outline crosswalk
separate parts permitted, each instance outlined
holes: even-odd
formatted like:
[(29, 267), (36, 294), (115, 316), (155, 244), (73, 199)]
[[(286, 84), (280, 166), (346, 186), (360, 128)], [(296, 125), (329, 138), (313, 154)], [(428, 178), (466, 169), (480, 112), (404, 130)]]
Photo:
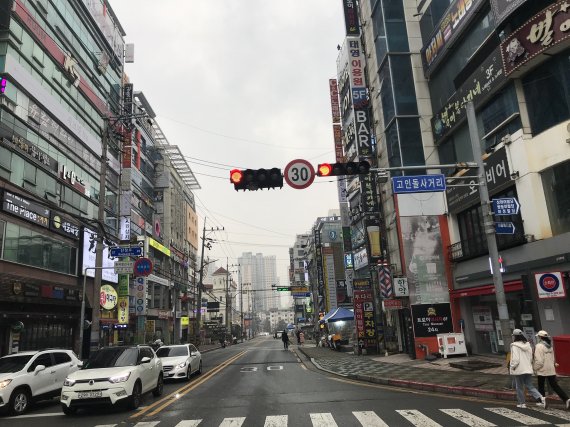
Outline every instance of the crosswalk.
[[(346, 414), (342, 414), (342, 421), (335, 420), (335, 416), (329, 412), (318, 412), (306, 414), (306, 418), (301, 424), (316, 427), (359, 426), (372, 427), (408, 426), (425, 427), (445, 427), (449, 425), (464, 425), (472, 427), (527, 426), (547, 426), (570, 427), (570, 413), (559, 409), (533, 409), (521, 410), (504, 407), (490, 407), (476, 410), (477, 414), (458, 408), (439, 409), (435, 410), (436, 416), (432, 411), (429, 416), (425, 413), (416, 409), (407, 409), (397, 410), (379, 415), (374, 411), (354, 411), (349, 415), (352, 421), (347, 421)], [(132, 427), (198, 427), (205, 424), (209, 426), (219, 424), (219, 427), (238, 427), (252, 425), (262, 425), (258, 419), (248, 421), (247, 417), (231, 417), (218, 420), (205, 419), (181, 420), (167, 422), (161, 421), (142, 421), (137, 423)], [(298, 414), (293, 421), (288, 415), (269, 415), (264, 418), (264, 427), (283, 427), (300, 425)], [(117, 424), (105, 424), (94, 427), (117, 427)]]

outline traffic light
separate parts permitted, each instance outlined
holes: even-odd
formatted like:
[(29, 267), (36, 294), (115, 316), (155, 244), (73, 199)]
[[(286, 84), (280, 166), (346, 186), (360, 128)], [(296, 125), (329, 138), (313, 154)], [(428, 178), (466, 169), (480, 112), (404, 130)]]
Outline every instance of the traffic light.
[(368, 174), (370, 170), (370, 163), (365, 160), (358, 162), (336, 163), (328, 163), (318, 164), (317, 171), (317, 175), (326, 177), (331, 176), (355, 175)]
[(270, 169), (256, 169), (258, 170), (248, 169), (244, 170), (234, 169), (230, 171), (230, 182), (233, 183), (236, 191), (241, 190), (247, 190), (254, 191), (265, 188), (269, 189), (278, 187), (283, 188), (283, 177), (280, 168), (272, 168)]

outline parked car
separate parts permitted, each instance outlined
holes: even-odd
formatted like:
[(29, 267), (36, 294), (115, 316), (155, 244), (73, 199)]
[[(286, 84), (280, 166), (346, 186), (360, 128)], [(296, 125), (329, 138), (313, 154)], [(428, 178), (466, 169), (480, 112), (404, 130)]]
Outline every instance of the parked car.
[(202, 360), (201, 355), (197, 348), (191, 344), (184, 344), (182, 345), (169, 345), (160, 347), (157, 351), (157, 356), (162, 360), (164, 376), (165, 379), (172, 378), (183, 378), (190, 380), (193, 373), (202, 374)]
[(81, 362), (73, 351), (61, 349), (49, 349), (38, 351), (29, 351), (8, 355), (0, 358), (0, 409), (7, 410), (14, 415), (20, 415), (25, 413), (34, 401), (49, 399), (60, 395), (64, 381), (68, 375), (79, 369)]
[(82, 369), (71, 374), (64, 381), (60, 399), (63, 412), (67, 415), (73, 414), (80, 408), (95, 405), (107, 404), (112, 405), (125, 403), (133, 410), (140, 406), (142, 395), (151, 391), (155, 397), (163, 394), (163, 380), (162, 363), (150, 346), (146, 345), (134, 346), (105, 347), (92, 353)]

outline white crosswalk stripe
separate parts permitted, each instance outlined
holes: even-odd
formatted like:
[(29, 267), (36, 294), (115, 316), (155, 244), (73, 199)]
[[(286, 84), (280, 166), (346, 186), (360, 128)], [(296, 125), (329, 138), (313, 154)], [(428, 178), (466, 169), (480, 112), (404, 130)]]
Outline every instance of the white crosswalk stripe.
[(288, 423), (288, 416), (286, 415), (279, 415), (275, 416), (267, 416), (265, 422), (264, 427), (287, 427)]
[(532, 408), (537, 412), (556, 417), (569, 421), (570, 421), (570, 412), (564, 410), (558, 409), (554, 409), (550, 408), (546, 409), (538, 408)]
[(313, 426), (314, 427), (337, 427), (337, 425), (331, 413), (311, 413), (310, 416)]
[(137, 423), (137, 427), (155, 427), (156, 425), (160, 423), (160, 421), (153, 421), (149, 422), (139, 422)]
[(548, 424), (546, 421), (518, 412), (514, 410), (502, 407), (498, 407), (496, 408), (484, 408), (487, 410), (496, 414), (506, 417), (524, 425), (527, 426), (533, 425)]
[(441, 409), (439, 410), (451, 416), (457, 420), (462, 422), (472, 427), (492, 427), (496, 425), (470, 413), (461, 409)]
[(198, 426), (201, 422), (203, 420), (199, 419), (197, 420), (183, 420), (176, 425), (176, 427), (194, 427)]
[(245, 417), (238, 417), (234, 418), (225, 418), (222, 422), (219, 427), (241, 427), (244, 421), (245, 421)]
[(389, 427), (375, 412), (371, 411), (363, 411), (359, 412), (353, 412), (354, 415), (363, 426), (368, 427)]
[(417, 427), (442, 427), (442, 426), (425, 415), (417, 410), (395, 410), (412, 424)]

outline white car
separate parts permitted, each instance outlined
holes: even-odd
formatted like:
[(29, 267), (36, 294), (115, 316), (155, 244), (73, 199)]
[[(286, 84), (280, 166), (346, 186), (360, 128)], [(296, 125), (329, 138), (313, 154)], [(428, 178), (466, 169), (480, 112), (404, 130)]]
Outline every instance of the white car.
[(81, 362), (72, 350), (50, 349), (39, 351), (27, 351), (5, 356), (0, 359), (0, 409), (7, 410), (14, 415), (20, 415), (25, 413), (34, 401), (52, 398), (60, 394), (65, 378), (71, 373), (78, 370)]
[(162, 363), (151, 347), (142, 345), (140, 346), (129, 346), (107, 347), (98, 350), (92, 354), (82, 368), (68, 376), (64, 381), (60, 399), (63, 412), (67, 415), (73, 414), (80, 408), (94, 405), (127, 403), (132, 410), (138, 408), (143, 394), (152, 391), (154, 396), (160, 396), (163, 391), (163, 380)]
[(184, 344), (182, 345), (173, 345), (163, 346), (158, 349), (156, 353), (159, 358), (161, 358), (163, 365), (164, 378), (183, 378), (190, 380), (193, 373), (202, 374), (202, 361), (201, 354), (193, 344)]

